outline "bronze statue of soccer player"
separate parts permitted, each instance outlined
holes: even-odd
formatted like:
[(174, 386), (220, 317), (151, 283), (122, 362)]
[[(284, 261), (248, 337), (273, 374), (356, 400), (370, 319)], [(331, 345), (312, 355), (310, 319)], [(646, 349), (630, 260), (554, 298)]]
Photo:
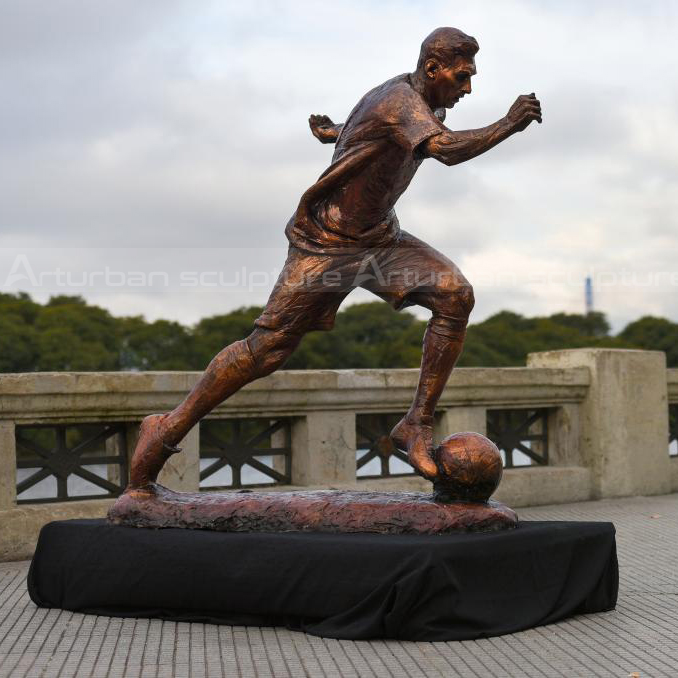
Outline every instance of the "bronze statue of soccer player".
[(433, 457), (432, 425), (435, 407), (463, 346), (467, 322), (474, 303), (473, 290), (456, 266), (444, 255), (400, 228), (393, 206), (409, 184), (423, 159), (431, 157), (447, 165), (459, 164), (486, 151), (541, 117), (540, 103), (533, 94), (519, 96), (505, 117), (484, 128), (455, 132), (443, 125), (445, 111), (471, 92), (471, 78), (476, 74), (475, 55), (479, 48), (475, 39), (454, 28), (438, 28), (424, 40), (415, 72), (394, 77), (367, 93), (357, 104), (344, 124), (335, 124), (326, 116), (312, 115), (309, 121), (313, 134), (323, 143), (336, 143), (331, 165), (303, 195), (285, 231), (290, 244), (287, 262), (251, 335), (221, 350), (187, 398), (170, 413), (145, 418), (131, 464), (130, 490), (141, 493), (154, 482), (168, 456), (179, 451), (175, 446), (200, 419), (243, 386), (280, 368), (309, 330), (330, 330), (340, 304), (355, 287), (364, 287), (399, 309), (416, 304), (432, 311), (425, 334), (419, 383), (410, 409), (391, 434), (394, 444), (407, 453), (412, 466), (423, 476), (434, 481), (440, 473)]

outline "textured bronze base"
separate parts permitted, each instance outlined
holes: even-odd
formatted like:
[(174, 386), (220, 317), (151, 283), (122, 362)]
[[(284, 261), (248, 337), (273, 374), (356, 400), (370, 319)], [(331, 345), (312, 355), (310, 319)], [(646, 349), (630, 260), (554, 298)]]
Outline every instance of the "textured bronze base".
[(229, 532), (321, 532), (344, 533), (367, 532), (389, 534), (439, 534), (455, 532), (494, 531), (515, 528), (518, 521), (516, 512), (497, 502), (435, 502), (431, 496), (424, 493), (339, 491), (195, 493), (177, 493), (155, 483), (149, 493), (127, 492), (120, 497), (108, 512), (108, 521), (114, 524), (141, 527), (202, 529)]

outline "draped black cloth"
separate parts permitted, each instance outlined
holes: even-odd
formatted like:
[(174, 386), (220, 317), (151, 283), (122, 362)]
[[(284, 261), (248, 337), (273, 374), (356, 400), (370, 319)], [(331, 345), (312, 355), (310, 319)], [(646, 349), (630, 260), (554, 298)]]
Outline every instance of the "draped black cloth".
[(124, 617), (145, 617), (236, 625), (281, 626), (321, 636), (346, 639), (387, 638), (424, 641), (460, 640), (499, 635), (554, 622), (570, 615), (612, 610), (617, 599), (618, 575), (614, 525), (603, 522), (521, 522), (515, 531), (429, 536), (358, 534), (284, 533), (228, 533), (175, 529), (152, 530), (109, 525), (102, 519), (51, 522), (42, 529), (28, 576), (28, 591), (35, 604), (93, 614)]

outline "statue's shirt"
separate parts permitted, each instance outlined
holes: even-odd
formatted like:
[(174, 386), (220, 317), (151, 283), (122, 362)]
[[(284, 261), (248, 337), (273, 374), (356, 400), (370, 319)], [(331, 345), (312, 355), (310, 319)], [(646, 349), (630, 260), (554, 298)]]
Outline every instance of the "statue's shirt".
[(406, 73), (388, 81), (368, 92), (358, 103), (348, 117), (337, 140), (332, 164), (309, 191), (321, 186), (323, 179), (334, 172), (338, 177), (327, 190), (319, 190), (306, 209), (300, 207), (287, 225), (286, 234), (292, 246), (318, 253), (339, 253), (347, 248), (384, 247), (394, 242), (399, 232), (399, 224), (393, 208), (398, 199), (408, 186), (424, 157), (416, 149), (422, 142), (446, 129), (420, 94), (413, 89)]

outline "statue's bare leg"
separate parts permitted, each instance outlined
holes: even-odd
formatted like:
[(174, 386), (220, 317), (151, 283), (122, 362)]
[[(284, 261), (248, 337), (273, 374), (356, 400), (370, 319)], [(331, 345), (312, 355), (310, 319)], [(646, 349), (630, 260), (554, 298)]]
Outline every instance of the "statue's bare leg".
[(167, 414), (150, 415), (144, 419), (141, 425), (139, 438), (131, 463), (129, 489), (141, 490), (156, 480), (159, 472), (167, 459), (173, 454), (180, 451), (176, 446), (197, 422), (223, 401), (248, 383), (273, 372), (281, 366), (298, 345), (302, 335), (283, 332), (257, 327), (247, 339), (235, 342), (224, 349), (211, 361), (201, 378), (183, 402)]
[(438, 475), (438, 469), (432, 457), (433, 445), (433, 424), (435, 408), (453, 368), (462, 351), (468, 317), (473, 307), (473, 292), (469, 284), (455, 289), (440, 308), (433, 308), (433, 315), (429, 322), (424, 336), (422, 358), (419, 381), (414, 399), (408, 412), (392, 431), (391, 438), (397, 447), (406, 451), (412, 464), (417, 471), (426, 478), (433, 479)]

